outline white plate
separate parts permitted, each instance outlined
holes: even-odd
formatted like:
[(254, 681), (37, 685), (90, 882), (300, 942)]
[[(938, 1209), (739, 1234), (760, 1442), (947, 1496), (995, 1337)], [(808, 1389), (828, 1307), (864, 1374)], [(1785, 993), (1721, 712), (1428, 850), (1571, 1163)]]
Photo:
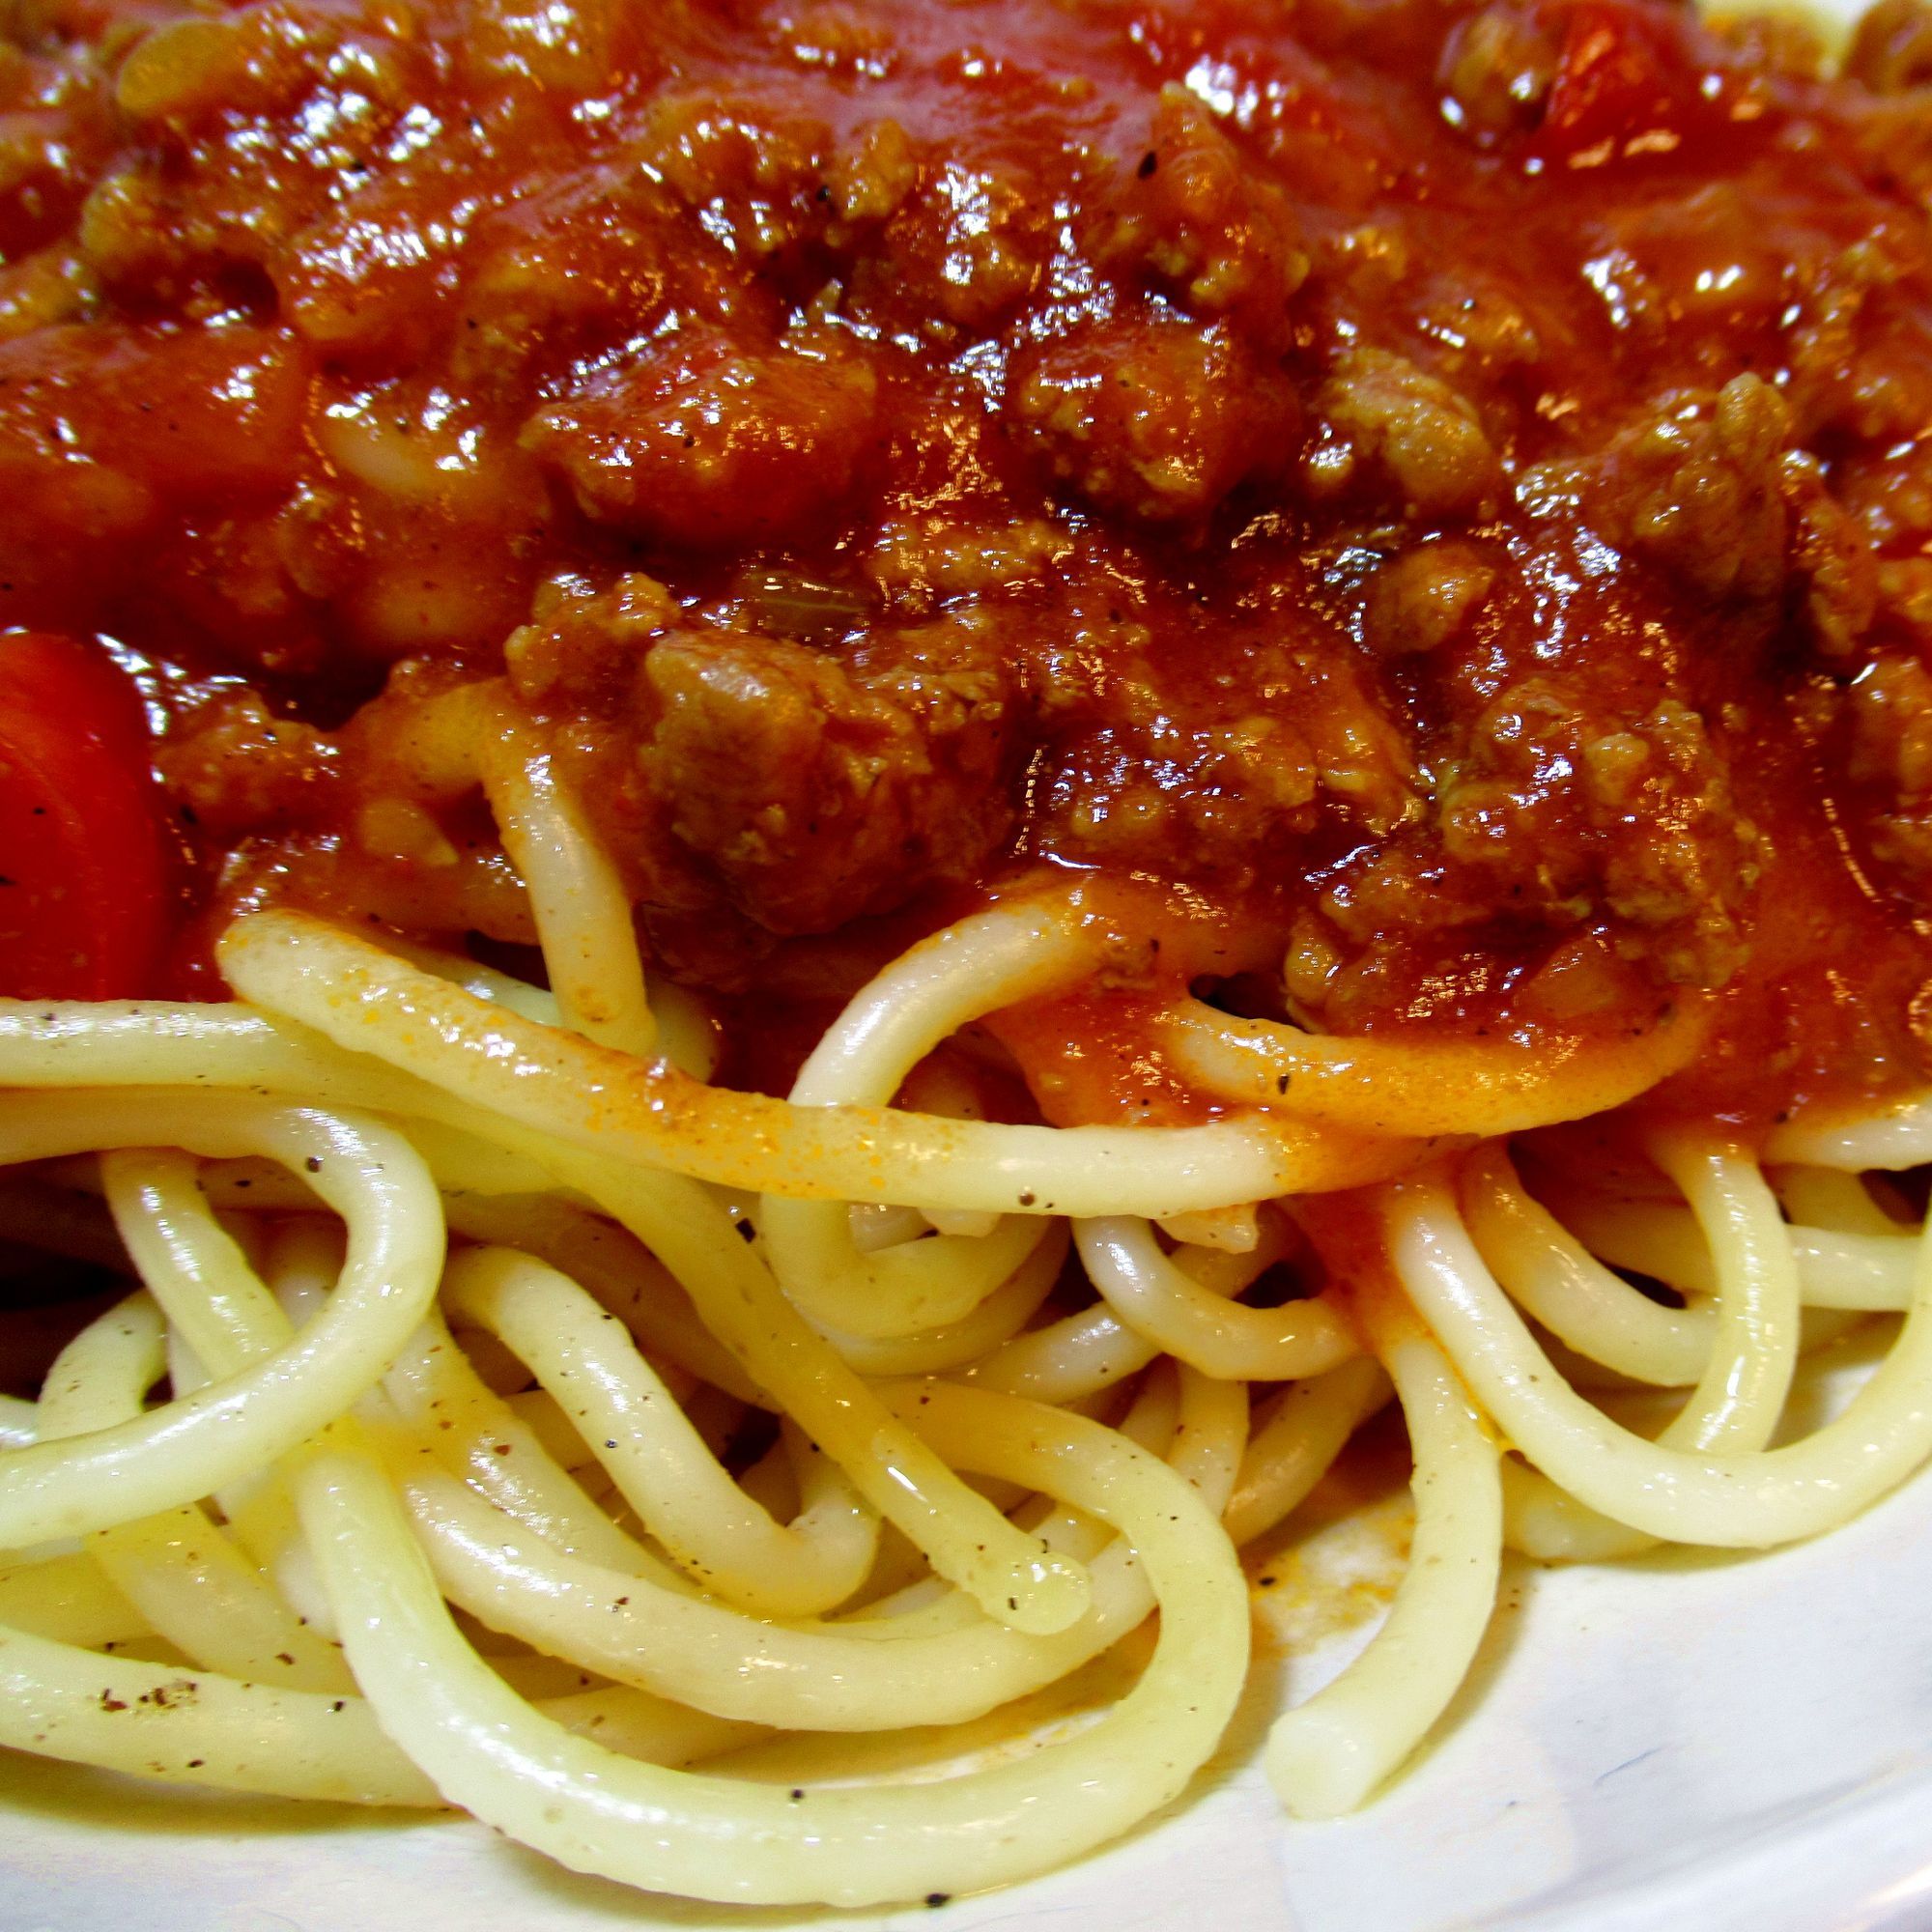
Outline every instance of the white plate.
[[(1385, 1794), (1352, 1818), (1315, 1826), (1287, 1821), (1258, 1771), (1259, 1745), (1272, 1713), (1324, 1682), (1361, 1641), (1359, 1631), (1286, 1662), (1264, 1658), (1223, 1750), (1178, 1804), (1109, 1852), (1019, 1889), (882, 1915), (726, 1910), (652, 1897), (565, 1872), (466, 1821), (427, 1821), (146, 1788), (0, 1750), (0, 1932), (100, 1932), (127, 1918), (153, 1932), (630, 1932), (656, 1926), (872, 1932), (1919, 1932), (1932, 1928), (1932, 1470), (1852, 1524), (1813, 1543), (1764, 1556), (1690, 1555), (1553, 1573), (1507, 1566), (1500, 1610), (1471, 1678), (1430, 1747)], [(1390, 1570), (1385, 1533), (1325, 1539), (1328, 1572)], [(1858, 0), (1824, 0), (1819, 14), (1856, 17)]]

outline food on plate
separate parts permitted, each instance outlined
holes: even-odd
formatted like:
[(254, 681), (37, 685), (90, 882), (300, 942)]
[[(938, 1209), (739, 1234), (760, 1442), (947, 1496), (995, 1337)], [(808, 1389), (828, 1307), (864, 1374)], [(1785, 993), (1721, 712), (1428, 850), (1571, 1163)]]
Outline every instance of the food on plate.
[[(1363, 1426), (1407, 1429), (1417, 1520), (1407, 1574), (1361, 1656), (1273, 1725), (1265, 1766), (1292, 1812), (1328, 1817), (1371, 1797), (1442, 1716), (1491, 1619), (1502, 1552), (1598, 1561), (1668, 1543), (1768, 1548), (1841, 1523), (1932, 1454), (1932, 1293), (1910, 1171), (1932, 1159), (1932, 14), (1882, 0), (1835, 61), (1786, 16), (1715, 21), (1647, 0), (3, 0), (0, 79), (0, 1251), (15, 1301), (91, 1294), (14, 1322), (0, 1432), (0, 1743), (167, 1781), (469, 1812), (571, 1866), (705, 1900), (872, 1905), (1017, 1881), (1107, 1841), (1185, 1789), (1242, 1694), (1251, 1638), (1241, 1548), (1275, 1535)], [(1877, 1369), (1833, 1421), (1780, 1436), (1800, 1357), (1903, 1315)]]

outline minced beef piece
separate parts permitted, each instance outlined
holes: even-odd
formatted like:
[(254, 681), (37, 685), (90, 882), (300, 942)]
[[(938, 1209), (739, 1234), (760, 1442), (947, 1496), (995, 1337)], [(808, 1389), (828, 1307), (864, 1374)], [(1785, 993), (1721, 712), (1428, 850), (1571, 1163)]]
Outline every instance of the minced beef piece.
[(1160, 319), (1078, 333), (1049, 346), (1021, 373), (1008, 411), (1021, 440), (1037, 452), (1047, 474), (1096, 506), (1153, 523), (1203, 519), (1250, 474), (1277, 467), (1293, 440), (1298, 410), (1286, 384), (1266, 372), (1229, 329)]
[(1363, 638), (1379, 656), (1396, 656), (1430, 652), (1461, 633), (1488, 595), (1497, 576), (1497, 561), (1477, 545), (1448, 537), (1416, 546), (1384, 562), (1374, 575), (1363, 615)]
[(1782, 399), (1755, 374), (1739, 375), (1717, 395), (1666, 395), (1637, 424), (1618, 435), (1597, 458), (1549, 466), (1521, 479), (1519, 495), (1533, 511), (1562, 510), (1578, 499), (1595, 526), (1615, 541), (1658, 562), (1690, 591), (1705, 599), (1766, 598), (1782, 587), (1788, 568), (1787, 525), (1781, 464), (1790, 429), (1790, 413)]
[(1454, 26), (1446, 40), (1437, 71), (1456, 124), (1480, 139), (1492, 140), (1533, 128), (1541, 117), (1557, 71), (1561, 47), (1556, 34), (1535, 13), (1503, 0), (1466, 15)]
[(1791, 559), (1793, 574), (1804, 585), (1803, 616), (1811, 640), (1822, 658), (1842, 662), (1853, 659), (1877, 611), (1881, 576), (1873, 546), (1852, 514), (1833, 494), (1821, 464), (1807, 454), (1792, 451), (1781, 464), (1780, 486), (1792, 520)]
[(849, 664), (788, 642), (744, 635), (675, 635), (653, 645), (640, 659), (638, 700), (644, 723), (638, 766), (676, 842), (720, 882), (730, 902), (769, 931), (820, 933), (897, 903), (923, 885), (968, 880), (997, 848), (1010, 827), (1011, 676), (974, 631), (941, 627), (879, 641)]
[(215, 835), (260, 834), (318, 820), (327, 809), (326, 793), (339, 774), (336, 747), (312, 726), (298, 721), (274, 718), (253, 691), (217, 696), (191, 713), (158, 749), (157, 765), (166, 792), (192, 823)]
[(1448, 384), (1403, 356), (1363, 348), (1343, 354), (1317, 398), (1317, 409), (1327, 440), (1311, 460), (1311, 481), (1320, 495), (1347, 486), (1364, 472), (1393, 497), (1396, 508), (1420, 517), (1474, 515), (1502, 482), (1500, 467), (1475, 410)]
[(1249, 162), (1213, 112), (1181, 85), (1168, 84), (1156, 99), (1144, 152), (1119, 187), (1120, 220), (1110, 240), (1110, 255), (1142, 270), (1156, 286), (1173, 292), (1194, 315), (1233, 315), (1261, 347), (1282, 347), (1292, 327), (1292, 298), (1309, 271), (1309, 261), (1290, 192)]
[(1479, 722), (1467, 761), (1441, 790), (1439, 810), (1443, 850), (1454, 863), (1492, 874), (1520, 908), (1558, 924), (1581, 924), (1604, 914), (1648, 934), (1666, 976), (1705, 985), (1721, 985), (1737, 965), (1740, 916), (1756, 879), (1758, 834), (1737, 809), (1724, 769), (1694, 712), (1671, 699), (1628, 722), (1587, 713), (1542, 681), (1530, 680), (1506, 692)]
[(1850, 728), (1848, 770), (1853, 781), (1869, 789), (1877, 808), (1867, 826), (1872, 855), (1915, 883), (1932, 883), (1932, 672), (1918, 656), (1892, 651), (1881, 653), (1847, 693)]
[(562, 474), (588, 517), (622, 529), (707, 548), (791, 537), (835, 508), (850, 487), (869, 438), (877, 383), (867, 364), (841, 355), (816, 355), (796, 350), (744, 350), (721, 340), (631, 366), (543, 412), (525, 434), (525, 445)]

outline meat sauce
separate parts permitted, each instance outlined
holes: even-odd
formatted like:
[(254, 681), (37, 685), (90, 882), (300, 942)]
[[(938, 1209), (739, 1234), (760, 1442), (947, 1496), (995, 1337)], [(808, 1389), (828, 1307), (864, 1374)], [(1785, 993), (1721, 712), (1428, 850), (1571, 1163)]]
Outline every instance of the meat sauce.
[(761, 1017), (834, 1003), (909, 937), (1045, 871), (1105, 881), (1135, 947), (1101, 989), (1006, 1021), (1050, 1114), (1079, 1118), (1174, 1098), (1135, 1019), (1190, 981), (1233, 1008), (1335, 1031), (1627, 1026), (1690, 988), (1722, 994), (1714, 1049), (1672, 1089), (1681, 1104), (1761, 1117), (1816, 1092), (1881, 1091), (1932, 1075), (1932, 27), (1903, 0), (1867, 16), (1836, 79), (1791, 24), (1713, 25), (1648, 0), (279, 0), (185, 12), (156, 0), (0, 1), (0, 629), (107, 640), (149, 702), (160, 810), (181, 839), (179, 935), (103, 991), (210, 990), (209, 936), (238, 907), (293, 901), (457, 943), (526, 946), (533, 933), (465, 751), (501, 702), (542, 730), (624, 871), (654, 958), (733, 1014), (737, 1078), (778, 1081), (801, 1028)]

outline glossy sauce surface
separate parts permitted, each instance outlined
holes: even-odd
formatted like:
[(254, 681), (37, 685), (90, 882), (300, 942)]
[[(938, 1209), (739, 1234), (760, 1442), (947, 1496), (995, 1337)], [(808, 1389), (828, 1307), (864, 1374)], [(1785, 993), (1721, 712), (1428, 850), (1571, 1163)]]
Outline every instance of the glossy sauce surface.
[(0, 58), (0, 625), (110, 638), (150, 696), (166, 804), (187, 847), (185, 929), (158, 985), (207, 984), (207, 936), (235, 906), (295, 900), (455, 944), (532, 938), (466, 755), (489, 702), (511, 702), (542, 730), (619, 860), (657, 960), (724, 1003), (739, 1079), (780, 1085), (808, 1025), (895, 949), (947, 917), (1048, 873), (1102, 879), (1146, 953), (1089, 994), (1002, 1023), (1050, 1118), (1183, 1109), (1142, 1022), (1191, 981), (1234, 1007), (1330, 1030), (1623, 1027), (1686, 987), (1722, 991), (1718, 1039), (1674, 1099), (1761, 1119), (1814, 1092), (1884, 1091), (1932, 1074), (1920, 999), (1932, 971), (1932, 131), (1915, 14), (1895, 3), (1867, 22), (1838, 81), (1790, 29), (1709, 30), (1665, 5), (1230, 0), (267, 0), (230, 10), (14, 0)]

